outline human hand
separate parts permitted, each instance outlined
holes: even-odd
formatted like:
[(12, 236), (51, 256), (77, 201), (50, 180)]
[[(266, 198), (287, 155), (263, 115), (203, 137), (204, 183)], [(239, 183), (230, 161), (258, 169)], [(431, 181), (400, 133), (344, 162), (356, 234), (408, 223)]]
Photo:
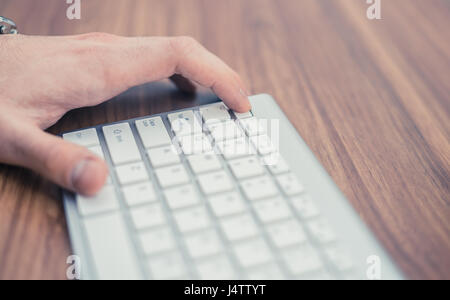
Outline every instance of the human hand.
[(232, 109), (238, 112), (247, 112), (250, 108), (247, 91), (239, 76), (223, 62), (190, 37), (152, 37), (132, 38), (122, 37), (101, 33), (91, 33), (82, 35), (59, 37), (47, 37), (16, 35), (0, 35), (0, 141), (0, 162), (28, 167), (66, 188), (84, 195), (94, 195), (104, 184), (108, 175), (106, 163), (85, 148), (70, 143), (43, 131), (52, 125), (68, 111), (75, 108), (96, 105), (109, 99), (133, 86), (170, 77), (179, 88), (191, 90), (195, 87), (189, 79), (211, 89)]

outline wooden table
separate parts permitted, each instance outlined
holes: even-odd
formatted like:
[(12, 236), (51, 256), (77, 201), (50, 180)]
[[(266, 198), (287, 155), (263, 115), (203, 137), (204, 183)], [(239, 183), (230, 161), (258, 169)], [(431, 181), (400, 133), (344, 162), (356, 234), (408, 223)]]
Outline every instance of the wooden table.
[[(254, 93), (266, 92), (273, 95), (294, 125), (359, 213), (409, 278), (420, 279), (450, 278), (450, 31), (450, 0), (382, 0), (382, 20), (368, 20), (366, 0), (228, 0), (168, 0), (136, 1), (132, 0), (82, 1), (82, 19), (70, 21), (66, 18), (66, 1), (1, 0), (0, 13), (15, 20), (25, 34), (55, 35), (102, 31), (124, 35), (189, 35), (194, 37), (236, 69), (248, 83)], [(2, 165), (0, 169), (0, 279), (65, 279), (66, 257), (71, 253), (60, 194), (55, 186), (28, 170)], [(50, 130), (54, 133), (193, 105), (213, 96), (203, 91), (196, 99), (189, 99), (179, 93), (169, 83), (161, 82), (135, 88), (103, 105), (71, 112)]]

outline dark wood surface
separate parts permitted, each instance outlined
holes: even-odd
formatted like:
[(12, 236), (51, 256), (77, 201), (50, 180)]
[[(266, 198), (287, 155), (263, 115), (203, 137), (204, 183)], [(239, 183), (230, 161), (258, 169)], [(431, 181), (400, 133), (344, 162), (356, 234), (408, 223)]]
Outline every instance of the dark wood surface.
[[(101, 31), (124, 35), (192, 35), (237, 70), (255, 93), (265, 92), (272, 94), (310, 147), (362, 217), (408, 277), (415, 279), (450, 278), (450, 30), (450, 0), (382, 0), (382, 20), (369, 21), (366, 17), (367, 3), (363, 0), (228, 0), (186, 0), (136, 1), (130, 0), (82, 1), (82, 20), (67, 21), (65, 0), (0, 0), (0, 13), (15, 20), (25, 34), (56, 35)], [(0, 165), (0, 279), (65, 279), (65, 259), (71, 253), (59, 191), (54, 185), (27, 170)], [(195, 99), (186, 98), (165, 81), (135, 88), (103, 105), (70, 112), (51, 129), (53, 133), (190, 106), (213, 95), (203, 90)]]

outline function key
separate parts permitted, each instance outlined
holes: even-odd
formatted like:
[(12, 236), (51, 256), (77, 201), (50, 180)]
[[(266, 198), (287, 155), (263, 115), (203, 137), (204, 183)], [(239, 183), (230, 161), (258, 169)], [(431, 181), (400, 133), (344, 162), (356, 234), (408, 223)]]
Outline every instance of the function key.
[(127, 123), (120, 123), (114, 125), (104, 126), (103, 130), (105, 137), (111, 156), (113, 163), (117, 165), (118, 164), (127, 163), (135, 161), (142, 160), (135, 140), (129, 124)]
[(196, 119), (194, 114), (192, 110), (186, 110), (188, 111), (183, 111), (167, 115), (169, 120), (173, 131), (174, 131), (177, 136), (199, 133), (202, 131), (202, 127), (200, 123)]
[(235, 115), (237, 119), (244, 119), (253, 117), (253, 113), (250, 111), (249, 111), (245, 113), (240, 113), (234, 112)]
[(146, 148), (150, 148), (155, 147), (171, 144), (171, 140), (169, 136), (165, 126), (161, 118), (162, 117), (155, 117), (153, 118), (149, 118), (135, 121), (135, 124), (140, 136), (143, 143)]
[(208, 124), (220, 122), (232, 119), (229, 113), (228, 108), (224, 103), (220, 102), (215, 104), (205, 106), (200, 108), (200, 113), (202, 116), (204, 122)]
[(63, 134), (63, 139), (76, 144), (86, 147), (100, 145), (97, 133), (95, 128), (89, 128), (91, 129), (87, 129), (79, 131)]

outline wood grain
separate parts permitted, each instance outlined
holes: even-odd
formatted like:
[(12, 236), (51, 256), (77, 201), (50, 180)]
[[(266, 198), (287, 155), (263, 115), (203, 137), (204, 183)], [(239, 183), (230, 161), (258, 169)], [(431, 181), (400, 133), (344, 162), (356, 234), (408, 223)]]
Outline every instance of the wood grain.
[[(382, 1), (382, 20), (369, 21), (366, 17), (367, 6), (363, 0), (230, 0), (226, 1), (188, 0), (135, 1), (131, 0), (82, 1), (82, 21), (68, 21), (65, 15), (65, 1), (1, 0), (0, 13), (14, 19), (25, 34), (56, 35), (101, 31), (124, 35), (192, 35), (237, 70), (255, 93), (265, 92), (273, 95), (307, 143), (360, 214), (408, 277), (414, 279), (450, 279), (450, 31), (450, 2), (445, 0), (410, 0)], [(9, 166), (0, 166), (0, 278), (7, 279), (65, 278), (65, 259), (71, 252), (59, 192), (55, 186), (29, 171)], [(194, 105), (214, 96), (204, 90), (192, 100), (179, 93), (166, 81), (137, 87), (102, 105), (70, 112), (49, 131), (54, 133)]]

